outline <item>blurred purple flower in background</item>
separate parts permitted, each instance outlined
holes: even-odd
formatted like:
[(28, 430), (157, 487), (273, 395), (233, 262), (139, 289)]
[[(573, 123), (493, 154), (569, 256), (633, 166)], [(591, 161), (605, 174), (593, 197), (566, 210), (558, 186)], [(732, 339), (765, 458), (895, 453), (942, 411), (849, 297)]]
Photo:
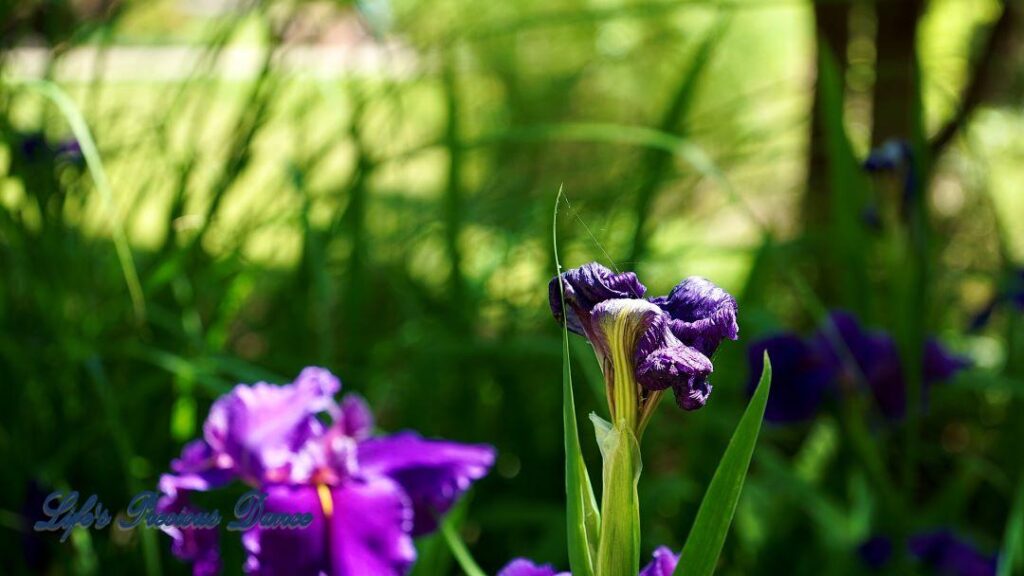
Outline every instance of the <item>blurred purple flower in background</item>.
[(891, 173), (903, 177), (900, 207), (901, 215), (905, 218), (909, 212), (910, 204), (918, 184), (917, 167), (915, 165), (913, 149), (908, 141), (900, 139), (893, 139), (885, 142), (880, 146), (871, 151), (862, 166), (868, 173), (879, 174)]
[[(185, 446), (180, 458), (171, 463), (172, 472), (160, 478), (162, 511), (196, 510), (188, 503), (188, 492), (210, 490), (238, 479), (267, 493), (263, 512), (291, 514), (312, 513), (314, 522), (305, 529), (270, 529), (253, 526), (241, 538), (248, 555), (244, 566), (246, 573), (264, 575), (391, 575), (404, 574), (416, 559), (412, 538), (436, 528), (438, 520), (474, 481), (486, 475), (495, 458), (492, 447), (428, 440), (410, 432), (372, 438), (373, 416), (363, 399), (348, 394), (339, 405), (333, 398), (341, 384), (327, 369), (307, 367), (292, 384), (280, 386), (267, 384), (240, 385), (214, 402), (203, 428), (203, 437)], [(165, 529), (173, 539), (172, 551), (183, 560), (192, 562), (195, 575), (217, 574), (220, 563), (216, 529)]]
[[(701, 408), (712, 390), (707, 378), (713, 369), (710, 359), (723, 339), (738, 339), (737, 303), (732, 296), (708, 280), (696, 277), (686, 278), (666, 296), (644, 299), (646, 288), (632, 272), (616, 273), (597, 263), (591, 263), (561, 273), (565, 304), (563, 309), (558, 276), (549, 283), (550, 306), (555, 319), (565, 323), (569, 330), (587, 337), (594, 347), (607, 374), (606, 361), (612, 353), (611, 346), (625, 345), (633, 363), (635, 380), (642, 386), (641, 395), (660, 392), (671, 387), (680, 406), (688, 410)], [(628, 342), (612, 342), (617, 336), (609, 333), (614, 319), (630, 316), (638, 334), (618, 335), (618, 339), (627, 338)]]
[[(918, 533), (910, 537), (907, 543), (907, 550), (910, 555), (935, 574), (942, 576), (994, 576), (997, 571), (998, 560), (996, 556), (984, 554), (967, 541), (957, 537), (951, 530), (941, 529)], [(881, 570), (889, 561), (893, 554), (893, 541), (884, 536), (873, 536), (857, 549), (862, 561), (869, 567), (875, 570)]]
[[(748, 388), (752, 392), (761, 369), (762, 352), (766, 349), (773, 359), (773, 369), (777, 380), (769, 398), (765, 419), (776, 422), (796, 422), (811, 419), (827, 397), (839, 390), (841, 383), (848, 383), (851, 388), (864, 388), (871, 393), (882, 414), (889, 419), (901, 419), (906, 411), (906, 386), (902, 362), (896, 342), (885, 332), (865, 330), (853, 315), (837, 311), (832, 313), (820, 329), (806, 340), (790, 334), (772, 336), (754, 342), (749, 349), (750, 379)], [(926, 341), (923, 360), (924, 395), (930, 385), (946, 380), (971, 364), (967, 359), (951, 354), (934, 339)]]
[(985, 555), (968, 542), (959, 538), (950, 530), (938, 530), (915, 535), (909, 539), (908, 548), (913, 556), (943, 576), (995, 576), (997, 568), (997, 557), (990, 555)]
[(763, 357), (766, 350), (771, 358), (774, 382), (765, 412), (765, 419), (774, 422), (796, 422), (809, 420), (814, 417), (826, 397), (834, 393), (836, 368), (815, 346), (819, 343), (814, 340), (806, 340), (792, 334), (780, 334), (756, 341), (747, 349), (751, 378), (748, 382), (748, 392), (752, 395), (757, 385), (758, 378), (763, 368)]
[(51, 143), (42, 132), (35, 131), (23, 134), (17, 136), (19, 150), (23, 158), (30, 163), (52, 162), (58, 160), (77, 165), (83, 164), (84, 159), (80, 145), (76, 139), (68, 138)]
[(1004, 279), (995, 294), (986, 306), (973, 317), (970, 326), (970, 330), (977, 330), (987, 325), (996, 309), (1003, 305), (1008, 305), (1018, 312), (1024, 312), (1024, 267), (1012, 270)]
[[(520, 558), (512, 561), (499, 571), (497, 576), (571, 576), (570, 572), (558, 572), (550, 565), (537, 565), (526, 559)], [(655, 549), (651, 562), (640, 571), (638, 576), (671, 576), (675, 570), (680, 556), (674, 553), (668, 548), (663, 546)]]
[(863, 562), (870, 568), (877, 570), (881, 569), (891, 559), (893, 550), (892, 542), (889, 538), (882, 536), (875, 536), (862, 543), (858, 548), (858, 552)]

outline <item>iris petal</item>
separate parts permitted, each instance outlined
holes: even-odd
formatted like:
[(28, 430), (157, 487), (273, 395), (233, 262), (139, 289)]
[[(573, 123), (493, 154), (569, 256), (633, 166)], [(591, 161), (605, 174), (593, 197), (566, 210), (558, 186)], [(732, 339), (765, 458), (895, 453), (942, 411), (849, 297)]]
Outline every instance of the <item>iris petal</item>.
[(671, 328), (674, 334), (683, 342), (696, 348), (706, 356), (711, 357), (723, 339), (737, 340), (738, 336), (737, 311), (737, 302), (730, 294), (705, 278), (691, 277), (684, 280), (674, 287), (667, 296), (652, 299), (651, 302), (665, 310), (672, 317)]
[(472, 482), (485, 476), (494, 462), (495, 453), (492, 447), (484, 445), (472, 445), (436, 440), (425, 439), (413, 432), (404, 432), (390, 436), (367, 439), (358, 445), (358, 458), (361, 474), (386, 476), (398, 482), (410, 498), (414, 512), (414, 534), (419, 535), (435, 530), (439, 519), (470, 486)]
[(410, 533), (412, 529), (412, 512), (409, 501), (402, 489), (397, 483), (387, 478), (380, 477), (361, 481), (348, 482), (332, 490), (334, 513), (330, 520), (329, 538), (330, 574), (337, 576), (359, 576), (372, 574), (376, 576), (398, 576), (406, 573), (416, 559), (416, 551)]
[[(219, 548), (219, 531), (215, 528), (183, 528), (168, 526), (161, 526), (161, 530), (168, 534), (172, 539), (171, 551), (174, 556), (180, 560), (192, 564), (193, 576), (213, 576), (220, 573), (221, 563)], [(157, 511), (162, 513), (199, 512), (197, 508), (190, 504), (184, 492), (178, 492), (173, 495), (162, 497), (157, 503)]]
[(568, 572), (556, 573), (556, 571), (550, 564), (540, 565), (535, 564), (529, 560), (523, 558), (519, 558), (512, 561), (499, 571), (497, 576), (571, 576)]
[(645, 567), (640, 572), (638, 576), (672, 576), (675, 570), (679, 560), (679, 555), (675, 554), (668, 547), (661, 546), (654, 551), (652, 561)]
[(253, 385), (238, 385), (228, 394), (218, 399), (213, 405), (204, 426), (204, 438), (220, 460), (229, 461), (240, 475), (252, 481), (283, 481), (301, 482), (309, 479), (292, 476), (293, 468), (306, 472), (311, 469), (310, 464), (294, 467), (295, 461), (309, 457), (307, 444), (323, 434), (324, 426), (316, 417), (320, 412), (338, 413), (338, 408), (333, 398), (340, 388), (340, 381), (323, 368), (310, 367), (303, 370), (293, 384), (280, 386), (261, 383)]
[(565, 302), (568, 306), (567, 311), (563, 309), (558, 277), (552, 279), (549, 285), (549, 302), (553, 315), (559, 323), (565, 322), (569, 330), (581, 335), (585, 335), (590, 312), (598, 304), (609, 299), (641, 299), (646, 291), (646, 287), (639, 281), (633, 272), (617, 273), (597, 263), (593, 262), (567, 271), (562, 276)]

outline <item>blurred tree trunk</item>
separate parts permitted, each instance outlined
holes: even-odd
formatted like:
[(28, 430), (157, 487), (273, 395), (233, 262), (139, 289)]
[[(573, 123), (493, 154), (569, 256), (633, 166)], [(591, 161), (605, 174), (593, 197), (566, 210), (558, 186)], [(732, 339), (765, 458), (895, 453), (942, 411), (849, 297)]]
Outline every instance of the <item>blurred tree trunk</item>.
[(876, 76), (873, 94), (871, 141), (876, 146), (889, 138), (911, 139), (914, 133), (916, 88), (916, 47), (918, 22), (923, 8), (922, 0), (895, 0), (876, 3), (877, 34), (876, 39)]
[[(814, 88), (810, 134), (806, 188), (802, 206), (802, 215), (803, 228), (815, 257), (816, 262), (823, 264), (827, 262), (827, 243), (823, 241), (828, 233), (831, 211), (830, 204), (829, 175), (824, 116), (824, 92), (821, 86), (820, 70)], [(833, 2), (814, 2), (814, 13), (818, 50), (827, 50), (832, 53), (837, 64), (840, 77), (844, 77), (848, 66), (847, 49), (849, 39), (850, 5), (847, 1)], [(819, 285), (818, 289), (827, 299), (832, 292), (831, 287)], [(824, 284), (829, 274), (823, 274), (818, 280), (818, 284)]]

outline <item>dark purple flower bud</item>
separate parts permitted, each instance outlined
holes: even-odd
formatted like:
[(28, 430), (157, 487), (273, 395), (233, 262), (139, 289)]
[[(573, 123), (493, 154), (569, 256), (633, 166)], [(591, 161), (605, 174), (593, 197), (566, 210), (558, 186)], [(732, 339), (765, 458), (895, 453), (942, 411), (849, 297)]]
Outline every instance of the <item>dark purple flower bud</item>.
[(814, 341), (807, 341), (791, 334), (782, 334), (762, 339), (752, 344), (748, 350), (748, 364), (750, 368), (749, 393), (753, 394), (763, 367), (763, 352), (767, 351), (771, 358), (774, 382), (765, 412), (765, 419), (772, 422), (785, 423), (805, 421), (814, 417), (827, 395), (833, 392), (836, 368), (834, 363), (827, 361)]
[(980, 552), (971, 544), (959, 538), (949, 530), (939, 530), (919, 534), (910, 538), (908, 544), (910, 553), (924, 564), (943, 576), (995, 576), (997, 568), (997, 558)]
[(670, 324), (672, 332), (684, 343), (695, 348), (710, 359), (723, 339), (738, 340), (737, 307), (736, 300), (728, 293), (707, 279), (699, 277), (690, 277), (681, 282), (671, 290), (668, 296), (654, 298), (650, 300), (668, 313), (672, 320)]
[(736, 339), (738, 334), (736, 301), (732, 296), (706, 279), (691, 277), (678, 284), (667, 296), (644, 300), (645, 288), (632, 273), (617, 274), (598, 264), (592, 263), (561, 274), (567, 311), (561, 305), (558, 277), (549, 284), (549, 299), (555, 318), (590, 340), (602, 363), (613, 421), (623, 418), (641, 430), (663, 390), (671, 387), (680, 406), (689, 411), (705, 405), (711, 390), (708, 376), (714, 370), (710, 359), (723, 339)]
[(561, 275), (563, 281), (564, 299), (568, 309), (563, 311), (558, 277), (552, 279), (549, 285), (549, 301), (553, 315), (559, 323), (565, 322), (569, 330), (581, 335), (586, 335), (586, 324), (589, 320), (590, 313), (597, 304), (610, 299), (638, 299), (644, 296), (646, 289), (632, 272), (616, 273), (596, 262), (592, 262), (581, 267), (568, 270)]
[(875, 536), (862, 543), (858, 548), (858, 553), (862, 561), (870, 568), (874, 570), (879, 570), (889, 561), (892, 556), (892, 542), (889, 538), (882, 536)]

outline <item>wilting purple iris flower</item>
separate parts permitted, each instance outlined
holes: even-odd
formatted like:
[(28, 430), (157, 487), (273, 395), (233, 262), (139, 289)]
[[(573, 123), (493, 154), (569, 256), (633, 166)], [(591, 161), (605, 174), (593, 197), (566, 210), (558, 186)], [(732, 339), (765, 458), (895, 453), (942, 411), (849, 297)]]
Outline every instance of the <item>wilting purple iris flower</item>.
[(617, 377), (636, 381), (642, 422), (661, 392), (671, 387), (680, 406), (690, 411), (705, 405), (711, 389), (708, 377), (713, 369), (711, 358), (723, 339), (738, 339), (737, 303), (732, 296), (706, 279), (695, 277), (684, 279), (667, 296), (645, 299), (646, 288), (632, 272), (616, 273), (595, 262), (563, 272), (561, 276), (565, 305), (563, 309), (558, 276), (549, 283), (549, 299), (553, 316), (574, 332), (588, 338), (598, 355), (609, 386), (609, 399), (614, 419), (618, 417), (612, 391), (617, 369), (624, 372)]
[[(915, 534), (908, 540), (907, 549), (911, 555), (939, 576), (994, 576), (997, 570), (997, 557), (984, 554), (968, 542), (958, 537), (950, 530), (937, 530)], [(866, 565), (876, 570), (883, 568), (892, 556), (892, 540), (883, 536), (875, 536), (860, 546), (858, 552)]]
[[(348, 394), (339, 405), (334, 398), (341, 384), (328, 370), (307, 367), (292, 384), (280, 386), (266, 384), (240, 385), (214, 402), (203, 428), (203, 437), (185, 446), (180, 458), (171, 463), (172, 473), (161, 477), (159, 509), (166, 511), (196, 510), (188, 503), (188, 493), (213, 489), (237, 479), (259, 489), (267, 495), (263, 512), (313, 515), (312, 525), (302, 529), (272, 529), (255, 526), (243, 533), (242, 540), (248, 555), (244, 568), (249, 575), (396, 575), (405, 573), (416, 557), (412, 537), (429, 532), (472, 482), (486, 475), (495, 458), (492, 447), (423, 439), (413, 432), (372, 437), (373, 417), (363, 399)], [(179, 558), (193, 563), (194, 575), (216, 574), (220, 567), (216, 529), (166, 529), (174, 540), (172, 550)]]
[[(680, 556), (674, 553), (668, 548), (663, 546), (655, 549), (651, 562), (640, 571), (638, 576), (672, 576), (676, 568)], [(537, 565), (526, 559), (519, 558), (512, 561), (501, 570), (497, 576), (571, 576), (570, 572), (557, 572), (551, 565)]]
[[(823, 326), (809, 338), (803, 339), (793, 335), (774, 336), (755, 342), (749, 353), (751, 380), (749, 386), (751, 390), (755, 387), (763, 351), (767, 349), (772, 358), (776, 383), (769, 398), (765, 419), (777, 422), (791, 422), (807, 420), (814, 416), (823, 400), (838, 390), (840, 381), (850, 382), (854, 386), (865, 385), (871, 393), (884, 416), (891, 419), (901, 418), (906, 412), (906, 387), (902, 363), (896, 342), (882, 331), (866, 331), (852, 315), (834, 311)], [(966, 359), (950, 354), (936, 340), (928, 340), (925, 346), (923, 362), (923, 378), (926, 386), (946, 380), (970, 364)]]

